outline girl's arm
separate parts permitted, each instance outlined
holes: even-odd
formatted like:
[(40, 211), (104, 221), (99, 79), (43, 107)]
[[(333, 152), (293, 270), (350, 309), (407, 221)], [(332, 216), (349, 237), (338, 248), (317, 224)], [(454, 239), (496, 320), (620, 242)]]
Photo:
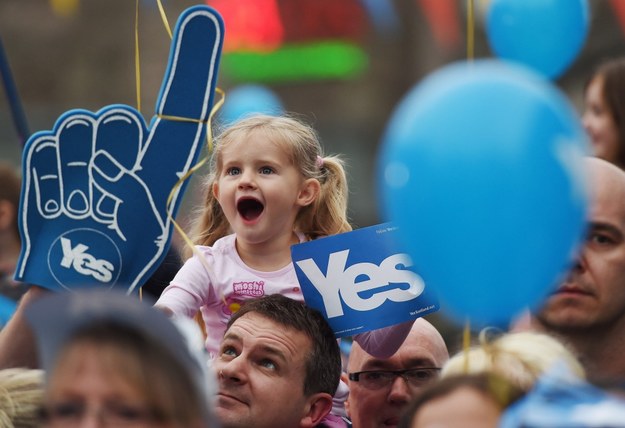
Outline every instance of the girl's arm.
[(200, 307), (206, 304), (209, 298), (212, 281), (203, 264), (197, 256), (192, 256), (182, 267), (171, 282), (169, 286), (165, 288), (154, 306), (171, 316), (179, 316), (194, 317)]
[(403, 323), (355, 335), (354, 339), (367, 353), (376, 358), (385, 359), (390, 358), (400, 347), (409, 333), (415, 320), (411, 320)]

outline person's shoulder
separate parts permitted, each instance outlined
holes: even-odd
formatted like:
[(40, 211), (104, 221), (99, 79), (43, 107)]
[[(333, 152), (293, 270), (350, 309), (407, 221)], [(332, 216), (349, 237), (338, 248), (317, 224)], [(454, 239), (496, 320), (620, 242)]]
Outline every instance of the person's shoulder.
[(235, 248), (235, 242), (236, 236), (233, 232), (233, 234), (227, 235), (217, 240), (211, 247), (213, 252), (217, 252), (221, 253), (231, 251)]
[(352, 423), (350, 419), (346, 417), (341, 417), (333, 415), (329, 415), (331, 416), (325, 418), (317, 425), (313, 428), (352, 428)]
[(222, 253), (226, 252), (231, 251), (235, 248), (235, 242), (236, 234), (230, 234), (216, 240), (212, 246), (202, 245), (196, 245), (195, 248), (199, 253), (204, 255), (209, 254)]

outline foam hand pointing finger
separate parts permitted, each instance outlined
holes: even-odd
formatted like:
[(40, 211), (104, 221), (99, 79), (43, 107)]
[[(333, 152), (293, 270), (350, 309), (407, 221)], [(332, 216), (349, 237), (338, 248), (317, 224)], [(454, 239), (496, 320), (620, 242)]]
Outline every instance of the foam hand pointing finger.
[(177, 212), (185, 186), (177, 187), (168, 207), (167, 201), (171, 191), (197, 160), (205, 135), (206, 122), (212, 106), (223, 37), (223, 21), (214, 10), (206, 6), (196, 6), (185, 11), (178, 20), (172, 41), (168, 66), (157, 103), (155, 116), (148, 127), (138, 111), (129, 106), (111, 105), (95, 113), (82, 110), (68, 111), (58, 119), (52, 131), (34, 133), (25, 146), (22, 165), (24, 179), (21, 198), (20, 230), (22, 238), (22, 249), (15, 277), (19, 280), (52, 289), (74, 289), (86, 287), (122, 287), (131, 292), (143, 284), (164, 257), (171, 238), (171, 224), (167, 214)]

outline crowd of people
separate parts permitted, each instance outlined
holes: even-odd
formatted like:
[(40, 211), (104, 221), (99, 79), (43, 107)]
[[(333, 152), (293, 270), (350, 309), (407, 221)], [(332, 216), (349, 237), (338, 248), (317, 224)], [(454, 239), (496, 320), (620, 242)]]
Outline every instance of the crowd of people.
[[(625, 91), (625, 60), (604, 63), (588, 81), (583, 121), (596, 155), (585, 160), (592, 196), (588, 220), (588, 235), (565, 279), (539, 309), (505, 331), (485, 330), (471, 346), (465, 346), (450, 358), (448, 344), (435, 326), (424, 318), (355, 335), (344, 368), (338, 340), (324, 315), (305, 304), (290, 255), (291, 245), (352, 230), (347, 218), (347, 180), (342, 159), (324, 154), (315, 129), (292, 117), (256, 115), (237, 121), (218, 136), (205, 185), (204, 204), (196, 221), (186, 263), (174, 248), (148, 287), (154, 300), (113, 292), (49, 292), (43, 284), (27, 286), (10, 281), (21, 248), (17, 226), (19, 178), (14, 172), (1, 172), (4, 193), (0, 193), (0, 291), (18, 305), (0, 332), (0, 427), (144, 426), (155, 427), (435, 427), (496, 427), (505, 413), (530, 399), (545, 376), (563, 376), (579, 385), (592, 385), (619, 404), (625, 379), (625, 361), (619, 357), (625, 349), (625, 171), (625, 145), (624, 138), (625, 102), (617, 95)], [(598, 426), (625, 426), (602, 421)], [(200, 313), (201, 323), (190, 322)]]

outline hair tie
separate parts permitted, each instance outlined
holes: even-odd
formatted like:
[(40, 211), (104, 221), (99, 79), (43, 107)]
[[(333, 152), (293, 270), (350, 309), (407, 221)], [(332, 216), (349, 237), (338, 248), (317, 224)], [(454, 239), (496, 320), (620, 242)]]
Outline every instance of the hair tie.
[(319, 169), (323, 168), (324, 164), (324, 161), (322, 157), (318, 155), (317, 154), (316, 161), (316, 165)]

